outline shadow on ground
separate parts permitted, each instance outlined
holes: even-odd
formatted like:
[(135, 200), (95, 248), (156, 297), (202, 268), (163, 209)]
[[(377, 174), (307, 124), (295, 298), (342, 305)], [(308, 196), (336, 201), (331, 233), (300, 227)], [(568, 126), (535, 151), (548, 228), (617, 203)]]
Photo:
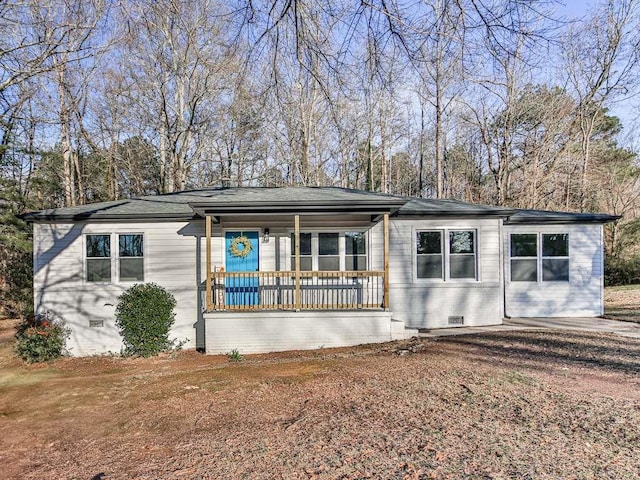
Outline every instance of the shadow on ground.
[(554, 366), (581, 366), (630, 373), (640, 373), (640, 341), (611, 334), (583, 334), (576, 332), (508, 332), (452, 337), (440, 340), (451, 344), (469, 346), (487, 350), (491, 353), (509, 360), (526, 363), (533, 367), (537, 364), (542, 368), (548, 369), (550, 359)]

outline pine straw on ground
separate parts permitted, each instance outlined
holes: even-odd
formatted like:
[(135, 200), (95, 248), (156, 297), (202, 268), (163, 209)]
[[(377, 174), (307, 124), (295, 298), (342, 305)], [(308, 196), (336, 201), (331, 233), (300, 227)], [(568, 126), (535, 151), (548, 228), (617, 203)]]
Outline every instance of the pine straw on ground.
[(251, 356), (236, 364), (224, 357), (185, 352), (147, 360), (111, 358), (65, 359), (43, 366), (22, 366), (11, 355), (9, 342), (0, 345), (0, 457), (3, 478), (136, 479), (174, 478), (327, 479), (385, 478), (394, 479), (444, 478), (493, 479), (609, 479), (640, 478), (640, 341), (611, 335), (564, 332), (514, 332), (400, 342), (375, 346)]

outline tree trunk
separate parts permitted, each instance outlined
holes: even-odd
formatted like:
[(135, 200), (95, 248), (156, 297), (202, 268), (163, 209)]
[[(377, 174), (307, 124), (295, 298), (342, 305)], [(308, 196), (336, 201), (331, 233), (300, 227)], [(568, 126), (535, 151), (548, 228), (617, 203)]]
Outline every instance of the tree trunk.
[(418, 193), (419, 197), (423, 197), (424, 193), (424, 186), (423, 182), (424, 176), (424, 148), (425, 126), (425, 110), (423, 102), (421, 102), (421, 125), (419, 143), (419, 161), (418, 184)]
[(55, 60), (58, 84), (59, 106), (60, 108), (59, 115), (61, 130), (61, 149), (63, 164), (63, 177), (65, 197), (65, 206), (74, 206), (76, 203), (75, 178), (74, 172), (75, 168), (74, 162), (72, 156), (72, 150), (70, 116), (66, 86), (66, 66), (64, 61)]

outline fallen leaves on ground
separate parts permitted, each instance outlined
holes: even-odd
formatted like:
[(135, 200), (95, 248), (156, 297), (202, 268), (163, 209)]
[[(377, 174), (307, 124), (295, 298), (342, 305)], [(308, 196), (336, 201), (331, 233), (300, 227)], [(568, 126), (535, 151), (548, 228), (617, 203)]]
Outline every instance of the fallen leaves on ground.
[(225, 356), (208, 356), (187, 352), (150, 359), (95, 358), (65, 359), (48, 365), (24, 366), (12, 358), (8, 342), (0, 346), (0, 456), (4, 478), (135, 479), (176, 478), (325, 479), (540, 479), (639, 479), (640, 423), (640, 340), (579, 332), (512, 332), (403, 342), (363, 347), (251, 356), (233, 365)]

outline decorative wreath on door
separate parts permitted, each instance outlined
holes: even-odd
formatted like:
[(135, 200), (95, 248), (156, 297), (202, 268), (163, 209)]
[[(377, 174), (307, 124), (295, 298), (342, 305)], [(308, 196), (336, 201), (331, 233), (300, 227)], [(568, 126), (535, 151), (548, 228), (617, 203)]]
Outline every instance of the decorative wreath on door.
[(231, 243), (228, 250), (232, 257), (237, 257), (244, 258), (248, 256), (253, 249), (253, 246), (249, 238), (243, 235), (234, 238)]

